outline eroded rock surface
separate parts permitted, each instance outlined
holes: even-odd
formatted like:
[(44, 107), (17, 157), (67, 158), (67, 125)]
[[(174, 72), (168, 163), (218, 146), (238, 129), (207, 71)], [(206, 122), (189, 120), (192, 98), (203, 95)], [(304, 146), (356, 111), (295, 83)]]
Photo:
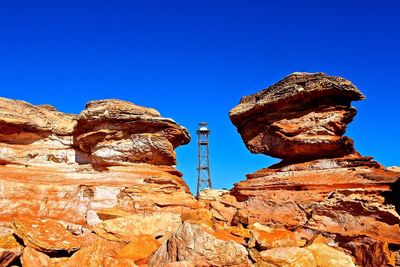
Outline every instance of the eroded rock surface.
[(22, 255), (23, 249), (23, 247), (18, 243), (13, 235), (8, 235), (0, 237), (0, 267), (6, 267), (11, 265), (18, 257)]
[(180, 212), (197, 207), (197, 203), (182, 178), (182, 174), (173, 167), (176, 162), (174, 147), (190, 142), (188, 131), (170, 119), (163, 118), (156, 110), (142, 107), (120, 100), (90, 101), (79, 116), (62, 113), (49, 106), (35, 106), (25, 102), (0, 98), (0, 221), (9, 222), (18, 217), (47, 218), (83, 225), (91, 225), (102, 222), (97, 214), (99, 210), (116, 208), (131, 214), (138, 213), (166, 211)]
[(230, 115), (232, 122), (237, 128), (249, 150), (254, 153), (261, 153), (289, 161), (343, 156), (354, 153), (353, 141), (347, 137), (343, 137), (347, 124), (351, 122), (357, 111), (351, 105), (351, 101), (362, 100), (364, 96), (351, 82), (342, 78), (329, 76), (322, 73), (293, 73), (274, 85), (250, 96), (243, 97), (239, 105), (230, 111)]
[(76, 131), (76, 143), (82, 151), (86, 152), (89, 156), (88, 160), (97, 164), (106, 165), (116, 165), (123, 164), (127, 162), (140, 163), (147, 163), (157, 165), (172, 165), (176, 164), (176, 159), (174, 148), (180, 145), (187, 144), (190, 140), (190, 136), (186, 129), (177, 124), (173, 120), (161, 117), (157, 110), (141, 107), (125, 101), (117, 100), (101, 100), (89, 102), (79, 116)]
[(141, 235), (150, 235), (154, 237), (161, 237), (166, 235), (169, 233), (174, 233), (181, 225), (181, 219), (179, 214), (167, 213), (158, 213), (160, 214), (145, 215), (137, 214), (106, 221), (95, 226), (93, 229), (99, 236), (112, 241), (130, 242), (135, 237)]
[(192, 262), (197, 266), (250, 266), (250, 262), (248, 258), (246, 248), (232, 241), (227, 241), (219, 240), (211, 234), (206, 232), (201, 226), (185, 222), (182, 226), (156, 253), (150, 262), (150, 266), (164, 266), (169, 263), (183, 261), (188, 261)]
[[(399, 204), (396, 192), (400, 175), (396, 168), (385, 168), (370, 157), (363, 157), (354, 150), (353, 141), (344, 135), (347, 124), (351, 122), (356, 113), (350, 102), (364, 99), (363, 94), (349, 81), (339, 77), (333, 77), (320, 73), (293, 73), (276, 84), (253, 95), (242, 98), (240, 104), (231, 111), (230, 116), (249, 150), (254, 153), (261, 153), (283, 159), (280, 163), (247, 175), (247, 180), (237, 183), (229, 193), (223, 194), (208, 202), (215, 217), (233, 224), (251, 224), (257, 222), (274, 228), (279, 227), (294, 229), (306, 239), (321, 233), (337, 244), (353, 254), (357, 263), (363, 266), (395, 266), (395, 254), (400, 245), (400, 217), (398, 213)], [(322, 250), (320, 256), (314, 255), (318, 264), (330, 266), (324, 258), (330, 258)], [(353, 266), (351, 260), (339, 257), (345, 266)], [(378, 255), (371, 256), (374, 250)]]

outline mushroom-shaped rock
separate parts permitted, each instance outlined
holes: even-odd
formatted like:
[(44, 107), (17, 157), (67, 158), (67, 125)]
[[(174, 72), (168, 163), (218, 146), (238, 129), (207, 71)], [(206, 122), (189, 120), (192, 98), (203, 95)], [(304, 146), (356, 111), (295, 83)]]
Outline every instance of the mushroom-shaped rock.
[(239, 105), (230, 111), (230, 117), (233, 123), (237, 128), (249, 150), (254, 153), (260, 153), (283, 159), (287, 161), (301, 161), (313, 159), (338, 157), (354, 153), (353, 141), (349, 138), (344, 136), (347, 124), (351, 122), (356, 113), (356, 109), (351, 106), (351, 102), (364, 99), (364, 95), (349, 81), (340, 77), (329, 76), (323, 73), (293, 73), (277, 83), (255, 94), (242, 98)]
[(76, 124), (76, 115), (63, 113), (58, 111), (53, 107), (49, 105), (42, 105), (36, 106), (24, 101), (8, 99), (0, 97), (0, 142), (16, 144), (22, 143), (23, 144), (34, 142), (34, 141), (52, 133), (59, 135), (67, 135), (71, 134)]
[(137, 163), (147, 163), (157, 165), (176, 165), (176, 156), (173, 149), (180, 145), (187, 144), (190, 140), (190, 136), (187, 130), (183, 127), (179, 125), (171, 119), (161, 117), (158, 111), (150, 108), (141, 107), (126, 101), (110, 99), (112, 100), (106, 100), (90, 101), (86, 106), (79, 116), (76, 137), (76, 143), (79, 148), (88, 155), (89, 161), (100, 165), (119, 165), (124, 162)]

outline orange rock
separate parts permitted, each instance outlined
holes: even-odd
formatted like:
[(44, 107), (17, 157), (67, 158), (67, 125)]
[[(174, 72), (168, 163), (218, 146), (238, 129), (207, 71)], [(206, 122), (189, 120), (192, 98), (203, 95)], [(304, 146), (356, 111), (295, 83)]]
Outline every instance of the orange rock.
[(396, 253), (391, 251), (390, 250), (387, 242), (383, 242), (366, 237), (359, 237), (349, 241), (345, 240), (339, 244), (346, 249), (351, 251), (355, 259), (357, 265), (365, 267), (386, 266), (396, 266)]
[(160, 247), (150, 261), (148, 266), (164, 266), (169, 263), (180, 261), (190, 261), (196, 266), (251, 266), (248, 258), (246, 249), (241, 245), (232, 241), (223, 241), (206, 232), (200, 225), (185, 222), (171, 238)]
[(176, 156), (174, 150), (178, 145), (187, 144), (190, 140), (190, 136), (187, 130), (170, 119), (162, 118), (156, 110), (138, 106), (126, 101), (110, 99), (106, 100), (91, 101), (86, 105), (86, 109), (82, 111), (78, 118), (78, 124), (75, 131), (76, 139), (76, 143), (82, 151), (89, 154), (88, 160), (94, 164), (107, 165), (118, 165), (126, 162), (141, 163), (147, 163), (157, 165), (176, 165)]
[(249, 150), (254, 153), (261, 153), (289, 161), (299, 160), (303, 161), (309, 159), (339, 157), (353, 153), (354, 149), (352, 140), (347, 137), (343, 137), (347, 124), (351, 122), (356, 113), (356, 109), (351, 106), (351, 102), (364, 99), (364, 95), (349, 81), (339, 77), (329, 76), (323, 73), (293, 73), (277, 83), (257, 93), (242, 98), (239, 105), (230, 111), (230, 117), (233, 123), (237, 128)]
[(307, 250), (303, 248), (293, 247), (286, 247), (284, 248), (274, 248), (269, 250), (261, 251), (260, 255), (262, 262), (258, 264), (261, 266), (291, 267), (317, 267), (315, 259), (312, 253)]
[[(354, 150), (353, 141), (344, 135), (347, 126), (356, 114), (356, 110), (351, 107), (351, 101), (364, 99), (363, 94), (349, 81), (339, 77), (332, 77), (322, 73), (293, 73), (279, 82), (260, 92), (243, 98), (238, 106), (231, 110), (230, 116), (247, 147), (251, 152), (265, 154), (283, 159), (282, 162), (248, 175), (247, 180), (237, 183), (229, 194), (237, 200), (210, 206), (227, 222), (241, 223), (249, 225), (258, 222), (275, 228), (306, 229), (312, 232), (311, 237), (320, 232), (326, 236), (345, 247), (353, 241), (358, 240), (351, 250), (363, 266), (380, 266), (380, 264), (392, 264), (392, 251), (383, 252), (381, 244), (387, 244), (394, 249), (400, 245), (400, 217), (398, 213), (398, 197), (395, 192), (400, 176), (396, 168), (385, 168), (370, 157), (363, 157)], [(374, 249), (384, 254), (374, 258), (367, 255)], [(219, 210), (236, 209), (226, 215)], [(360, 237), (366, 238), (361, 242)]]
[(221, 229), (213, 232), (212, 235), (216, 237), (218, 239), (226, 241), (233, 241), (240, 244), (245, 245), (246, 243), (245, 239), (243, 237), (239, 237), (232, 234), (230, 231)]
[(147, 264), (150, 258), (161, 245), (159, 241), (156, 240), (153, 236), (149, 235), (138, 235), (133, 238), (129, 244), (121, 248), (121, 249), (117, 256), (118, 259), (126, 259), (131, 260), (138, 264), (142, 265), (143, 264)]
[(246, 229), (242, 227), (233, 227), (229, 228), (232, 234), (239, 237), (246, 238), (251, 238), (252, 236), (250, 230)]
[(123, 167), (119, 166), (109, 167), (108, 171), (96, 171), (88, 166), (73, 167), (73, 166), (53, 168), (53, 167), (0, 166), (0, 180), (3, 185), (0, 189), (0, 221), (10, 221), (16, 217), (28, 216), (34, 218), (39, 214), (44, 218), (50, 218), (78, 224), (88, 224), (92, 225), (100, 222), (96, 211), (108, 208), (117, 208), (136, 213), (167, 211), (179, 213), (197, 208), (197, 203), (184, 182), (176, 173), (176, 169), (165, 166), (155, 166), (144, 164), (135, 164)]
[(181, 261), (179, 262), (175, 262), (166, 264), (165, 267), (195, 267), (195, 265), (191, 262), (185, 261)]
[(261, 231), (265, 232), (270, 233), (274, 231), (274, 229), (265, 225), (261, 224), (257, 222), (252, 224), (247, 227), (250, 230), (254, 230)]
[(139, 235), (150, 235), (154, 237), (164, 236), (166, 234), (175, 232), (181, 225), (181, 219), (179, 214), (167, 213), (157, 213), (159, 214), (143, 215), (137, 214), (106, 221), (93, 227), (93, 229), (99, 236), (112, 241), (120, 241), (129, 243)]
[(13, 235), (6, 235), (8, 236), (4, 236), (0, 237), (0, 267), (5, 267), (9, 266), (12, 262), (22, 254), (23, 248), (15, 239)]
[(120, 209), (112, 208), (108, 208), (110, 209), (103, 209), (96, 212), (100, 220), (104, 221), (112, 219), (114, 219), (131, 215), (133, 214)]
[(112, 100), (92, 101), (79, 116), (61, 113), (48, 106), (35, 106), (25, 102), (0, 98), (0, 183), (0, 221), (8, 222), (17, 217), (26, 217), (52, 219), (83, 225), (92, 225), (102, 222), (97, 211), (111, 209), (118, 209), (131, 213), (145, 213), (167, 211), (179, 213), (198, 208), (198, 204), (184, 181), (180, 172), (175, 169), (175, 147), (190, 142), (190, 136), (186, 129), (170, 119), (164, 118), (155, 110), (138, 106), (125, 101)]
[(75, 251), (79, 249), (81, 245), (80, 239), (75, 236), (70, 232), (64, 228), (61, 224), (55, 221), (49, 220), (39, 220), (19, 219), (13, 221), (13, 225), (12, 225), (16, 235), (17, 235), (23, 240), (25, 245), (40, 251), (47, 252), (52, 252), (65, 251), (70, 252)]
[(296, 241), (296, 236), (291, 232), (287, 230), (283, 229), (276, 229), (271, 232), (267, 232), (260, 230), (251, 230), (252, 236), (254, 240), (257, 246), (258, 246), (263, 250), (265, 250), (280, 247), (293, 247), (298, 246), (297, 239)]
[(240, 225), (235, 226), (221, 225), (223, 226), (217, 225), (216, 224), (216, 229), (219, 230), (223, 230), (228, 231), (233, 235), (239, 237), (248, 239), (252, 237), (250, 230), (250, 229), (243, 228), (243, 226), (239, 224)]
[(51, 261), (50, 257), (32, 248), (28, 247), (26, 247), (23, 252), (21, 259), (22, 266), (25, 267), (46, 267), (50, 265)]
[(325, 244), (316, 242), (304, 248), (311, 252), (314, 256), (317, 266), (318, 267), (333, 267), (337, 266), (346, 267), (356, 267), (351, 257), (347, 255), (343, 252), (333, 248)]
[(208, 210), (204, 208), (199, 208), (201, 209), (191, 211), (187, 211), (183, 213), (182, 213), (181, 217), (183, 222), (187, 221), (190, 222), (195, 223), (204, 224), (212, 228), (214, 225), (213, 221), (213, 217), (212, 213)]
[(320, 243), (328, 245), (328, 241), (325, 237), (320, 234), (316, 235), (311, 241), (311, 244), (318, 243)]
[(85, 266), (92, 267), (102, 266), (106, 267), (129, 266), (135, 266), (134, 262), (132, 261), (121, 259), (120, 261), (117, 257), (118, 253), (122, 249), (123, 245), (122, 243), (115, 242), (104, 240), (98, 240), (92, 245), (84, 248), (78, 251), (71, 256), (68, 260), (64, 262), (62, 266), (67, 267)]

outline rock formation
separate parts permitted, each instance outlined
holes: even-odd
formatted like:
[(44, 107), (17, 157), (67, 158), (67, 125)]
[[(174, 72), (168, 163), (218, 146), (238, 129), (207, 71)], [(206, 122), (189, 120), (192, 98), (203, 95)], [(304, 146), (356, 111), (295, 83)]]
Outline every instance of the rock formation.
[(350, 101), (364, 99), (362, 93), (347, 80), (319, 73), (313, 74), (295, 73), (273, 86), (254, 95), (243, 98), (240, 105), (231, 111), (231, 118), (250, 151), (281, 158), (283, 162), (248, 175), (247, 180), (237, 183), (232, 190), (206, 190), (200, 193), (199, 200), (194, 199), (182, 178), (182, 174), (175, 169), (176, 159), (174, 148), (190, 142), (189, 132), (171, 119), (164, 118), (155, 110), (119, 100), (90, 101), (79, 115), (65, 114), (48, 105), (35, 106), (25, 102), (0, 98), (0, 267), (14, 266), (33, 267), (89, 267), (162, 266), (177, 267), (192, 266), (350, 267), (361, 266), (365, 267), (400, 266), (400, 218), (393, 205), (399, 200), (393, 192), (398, 186), (400, 173), (396, 167), (386, 169), (370, 157), (363, 157), (356, 152), (351, 139), (343, 136), (347, 125), (357, 113)]
[(364, 95), (349, 81), (339, 77), (333, 77), (320, 73), (311, 74), (299, 73), (294, 73), (274, 85), (255, 94), (242, 98), (239, 105), (230, 111), (230, 118), (237, 128), (249, 150), (254, 153), (261, 153), (289, 161), (302, 161), (306, 159), (333, 158), (355, 153), (352, 140), (347, 137), (343, 137), (347, 125), (356, 114), (356, 109), (350, 106), (352, 101), (365, 99)]
[[(242, 98), (241, 103), (230, 112), (230, 116), (250, 151), (256, 153), (261, 153), (283, 159), (280, 163), (247, 176), (247, 180), (237, 183), (230, 192), (209, 203), (215, 216), (234, 224), (239, 223), (246, 225), (257, 222), (273, 227), (283, 227), (294, 230), (302, 236), (313, 236), (320, 233), (354, 255), (359, 266), (395, 266), (395, 253), (399, 253), (400, 245), (400, 217), (395, 209), (392, 188), (400, 177), (399, 173), (387, 170), (381, 165), (370, 157), (362, 157), (354, 150), (353, 141), (347, 137), (343, 137), (347, 124), (352, 120), (357, 111), (351, 105), (351, 101), (364, 99), (363, 94), (350, 82), (342, 78), (328, 76), (321, 73), (294, 73), (272, 86), (258, 93)], [(379, 259), (368, 254), (372, 247), (381, 248)]]
[(174, 167), (176, 160), (174, 148), (190, 142), (188, 131), (170, 119), (163, 118), (156, 110), (142, 107), (120, 100), (90, 101), (80, 115), (65, 114), (57, 111), (51, 106), (35, 106), (25, 102), (0, 98), (0, 218), (1, 222), (10, 223), (14, 218), (25, 217), (60, 220), (65, 222), (80, 225), (91, 225), (101, 221), (97, 212), (112, 209), (118, 209), (133, 213), (155, 212), (161, 210), (181, 213), (185, 209), (197, 208), (197, 204), (179, 173)]

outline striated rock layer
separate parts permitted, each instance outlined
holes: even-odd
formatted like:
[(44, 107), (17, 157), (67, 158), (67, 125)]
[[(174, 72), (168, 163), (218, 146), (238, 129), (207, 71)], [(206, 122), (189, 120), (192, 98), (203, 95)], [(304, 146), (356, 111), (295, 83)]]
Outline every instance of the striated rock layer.
[(118, 209), (131, 213), (149, 213), (163, 211), (170, 211), (180, 213), (197, 207), (197, 203), (182, 178), (181, 173), (174, 168), (176, 161), (174, 148), (189, 142), (190, 138), (188, 131), (170, 119), (164, 118), (154, 109), (141, 107), (125, 101), (117, 100), (90, 101), (80, 115), (65, 114), (57, 111), (49, 105), (37, 106), (21, 101), (0, 98), (0, 222), (8, 223), (17, 218), (32, 218), (53, 219), (83, 226), (96, 224), (102, 221), (97, 214), (103, 210)]
[(241, 103), (230, 112), (231, 120), (235, 124), (245, 143), (251, 152), (264, 154), (283, 159), (281, 163), (248, 175), (247, 180), (237, 183), (232, 190), (210, 201), (213, 213), (216, 218), (235, 224), (249, 224), (257, 222), (273, 227), (283, 227), (294, 230), (304, 237), (309, 237), (320, 233), (334, 242), (353, 255), (360, 266), (394, 266), (396, 254), (400, 249), (400, 217), (398, 213), (399, 203), (394, 190), (398, 184), (400, 173), (388, 170), (370, 157), (362, 157), (355, 150), (351, 139), (343, 136), (347, 125), (353, 118), (357, 111), (351, 106), (351, 101), (364, 99), (363, 95), (351, 82), (339, 77), (332, 77), (322, 73), (294, 73), (272, 86), (256, 94), (242, 98)]

